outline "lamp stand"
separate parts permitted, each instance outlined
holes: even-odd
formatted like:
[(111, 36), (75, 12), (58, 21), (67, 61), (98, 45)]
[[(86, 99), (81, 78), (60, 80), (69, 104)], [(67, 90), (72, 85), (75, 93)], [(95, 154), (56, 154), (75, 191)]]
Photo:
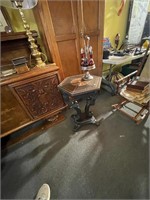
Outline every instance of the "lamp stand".
[(12, 0), (12, 2), (14, 2), (16, 7), (18, 8), (21, 18), (23, 22), (24, 28), (26, 32), (26, 34), (28, 38), (28, 42), (30, 43), (31, 55), (35, 58), (36, 62), (36, 66), (40, 68), (45, 67), (46, 63), (45, 65), (45, 62), (42, 61), (41, 56), (42, 53), (38, 50), (38, 46), (35, 44), (35, 40), (32, 35), (32, 33), (30, 29), (30, 27), (25, 18), (24, 14), (22, 10), (22, 0)]
[(93, 76), (88, 72), (90, 71), (86, 71), (83, 77), (81, 78), (86, 81), (87, 80), (92, 80), (93, 78)]

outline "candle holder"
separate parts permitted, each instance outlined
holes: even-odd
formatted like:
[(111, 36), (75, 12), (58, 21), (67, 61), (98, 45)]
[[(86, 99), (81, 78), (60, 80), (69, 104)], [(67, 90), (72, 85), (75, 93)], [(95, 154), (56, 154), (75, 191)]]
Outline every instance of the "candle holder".
[(89, 71), (93, 69), (95, 69), (95, 64), (92, 68), (92, 66), (84, 67), (82, 67), (82, 70), (86, 72), (85, 73), (82, 79), (85, 80), (89, 80), (93, 79), (93, 77), (90, 73)]
[(90, 73), (89, 71), (96, 68), (93, 58), (93, 53), (92, 46), (89, 45), (90, 39), (90, 37), (86, 35), (84, 38), (84, 46), (85, 47), (81, 48), (81, 68), (84, 72), (85, 70), (85, 73), (82, 79), (85, 80), (89, 80), (93, 79), (93, 77)]

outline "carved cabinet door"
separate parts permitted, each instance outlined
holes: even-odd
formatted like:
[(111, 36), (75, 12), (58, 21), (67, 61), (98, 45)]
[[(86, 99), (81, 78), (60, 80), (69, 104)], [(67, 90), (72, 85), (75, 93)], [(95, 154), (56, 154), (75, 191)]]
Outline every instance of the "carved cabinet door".
[(48, 116), (54, 113), (64, 106), (64, 103), (61, 95), (57, 87), (59, 83), (58, 73), (48, 73), (33, 78), (24, 80), (10, 85), (9, 86), (14, 94), (18, 100), (22, 105), (28, 114), (32, 119), (41, 118)]

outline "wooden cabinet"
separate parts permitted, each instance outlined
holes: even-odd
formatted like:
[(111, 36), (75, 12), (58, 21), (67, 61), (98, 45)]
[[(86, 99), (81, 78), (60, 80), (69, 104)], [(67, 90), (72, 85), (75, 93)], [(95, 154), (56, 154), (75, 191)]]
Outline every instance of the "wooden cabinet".
[(39, 0), (37, 5), (34, 9), (35, 18), (43, 40), (45, 39), (47, 43), (47, 48), (52, 54), (53, 60), (60, 68), (60, 74), (62, 79), (71, 75), (74, 75), (82, 73), (80, 65), (80, 50), (82, 45), (81, 32), (83, 28), (81, 23), (83, 14), (85, 29), (85, 34), (89, 35), (91, 39), (90, 44), (92, 45), (94, 53), (94, 60), (96, 65), (96, 69), (92, 70), (90, 74), (100, 75), (101, 77), (102, 71), (102, 49), (104, 18), (104, 0), (94, 1), (82, 0), (83, 3), (81, 7), (81, 1), (74, 0), (60, 1)]
[[(59, 67), (55, 63), (51, 64), (47, 64), (45, 68), (39, 68), (35, 67), (34, 60), (30, 60), (31, 56), (31, 52), (29, 48), (29, 44), (28, 39), (25, 32), (20, 32), (16, 33), (2, 33), (1, 38), (1, 52), (2, 50), (1, 59), (1, 83), (0, 81), (1, 88), (1, 133), (0, 137), (2, 138), (5, 136), (10, 136), (11, 133), (15, 133), (23, 128), (28, 128), (31, 124), (30, 128), (36, 122), (40, 122), (42, 121), (47, 122), (47, 126), (51, 126), (55, 124), (64, 119), (60, 113), (66, 106), (60, 93), (57, 87), (60, 82)], [(27, 72), (19, 74), (15, 73), (15, 71), (12, 64), (12, 59), (16, 58), (24, 56), (28, 60), (27, 64), (30, 70)], [(14, 71), (10, 76), (3, 73), (10, 70)], [(33, 35), (36, 41), (38, 34), (33, 30)], [(3, 138), (6, 139), (7, 137)]]
[(55, 65), (49, 65), (43, 69), (35, 68), (24, 74), (16, 75), (10, 79), (3, 79), (1, 83), (1, 137), (8, 135), (13, 132), (20, 129), (41, 119), (48, 119), (56, 115), (58, 115), (65, 106), (62, 96), (57, 87), (60, 82), (58, 71), (59, 68)]

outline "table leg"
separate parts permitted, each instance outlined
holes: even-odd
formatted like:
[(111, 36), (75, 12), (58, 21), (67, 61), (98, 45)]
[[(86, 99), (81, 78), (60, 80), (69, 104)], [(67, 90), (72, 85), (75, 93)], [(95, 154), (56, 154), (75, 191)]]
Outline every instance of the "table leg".
[[(108, 78), (106, 79), (103, 78), (102, 81), (102, 87), (107, 90), (107, 88), (108, 86), (110, 88), (112, 96), (113, 95), (117, 94), (116, 93), (116, 88), (114, 84), (112, 82), (111, 84), (112, 74), (112, 70), (113, 66), (111, 63), (110, 65)], [(106, 88), (105, 85), (107, 86)]]
[(113, 95), (116, 95), (116, 87), (113, 85), (115, 84), (113, 84), (107, 80), (103, 78), (102, 81), (102, 88), (104, 88), (105, 89)]
[(112, 74), (112, 70), (113, 66), (114, 65), (110, 64), (109, 74), (108, 79), (108, 81), (111, 82)]

